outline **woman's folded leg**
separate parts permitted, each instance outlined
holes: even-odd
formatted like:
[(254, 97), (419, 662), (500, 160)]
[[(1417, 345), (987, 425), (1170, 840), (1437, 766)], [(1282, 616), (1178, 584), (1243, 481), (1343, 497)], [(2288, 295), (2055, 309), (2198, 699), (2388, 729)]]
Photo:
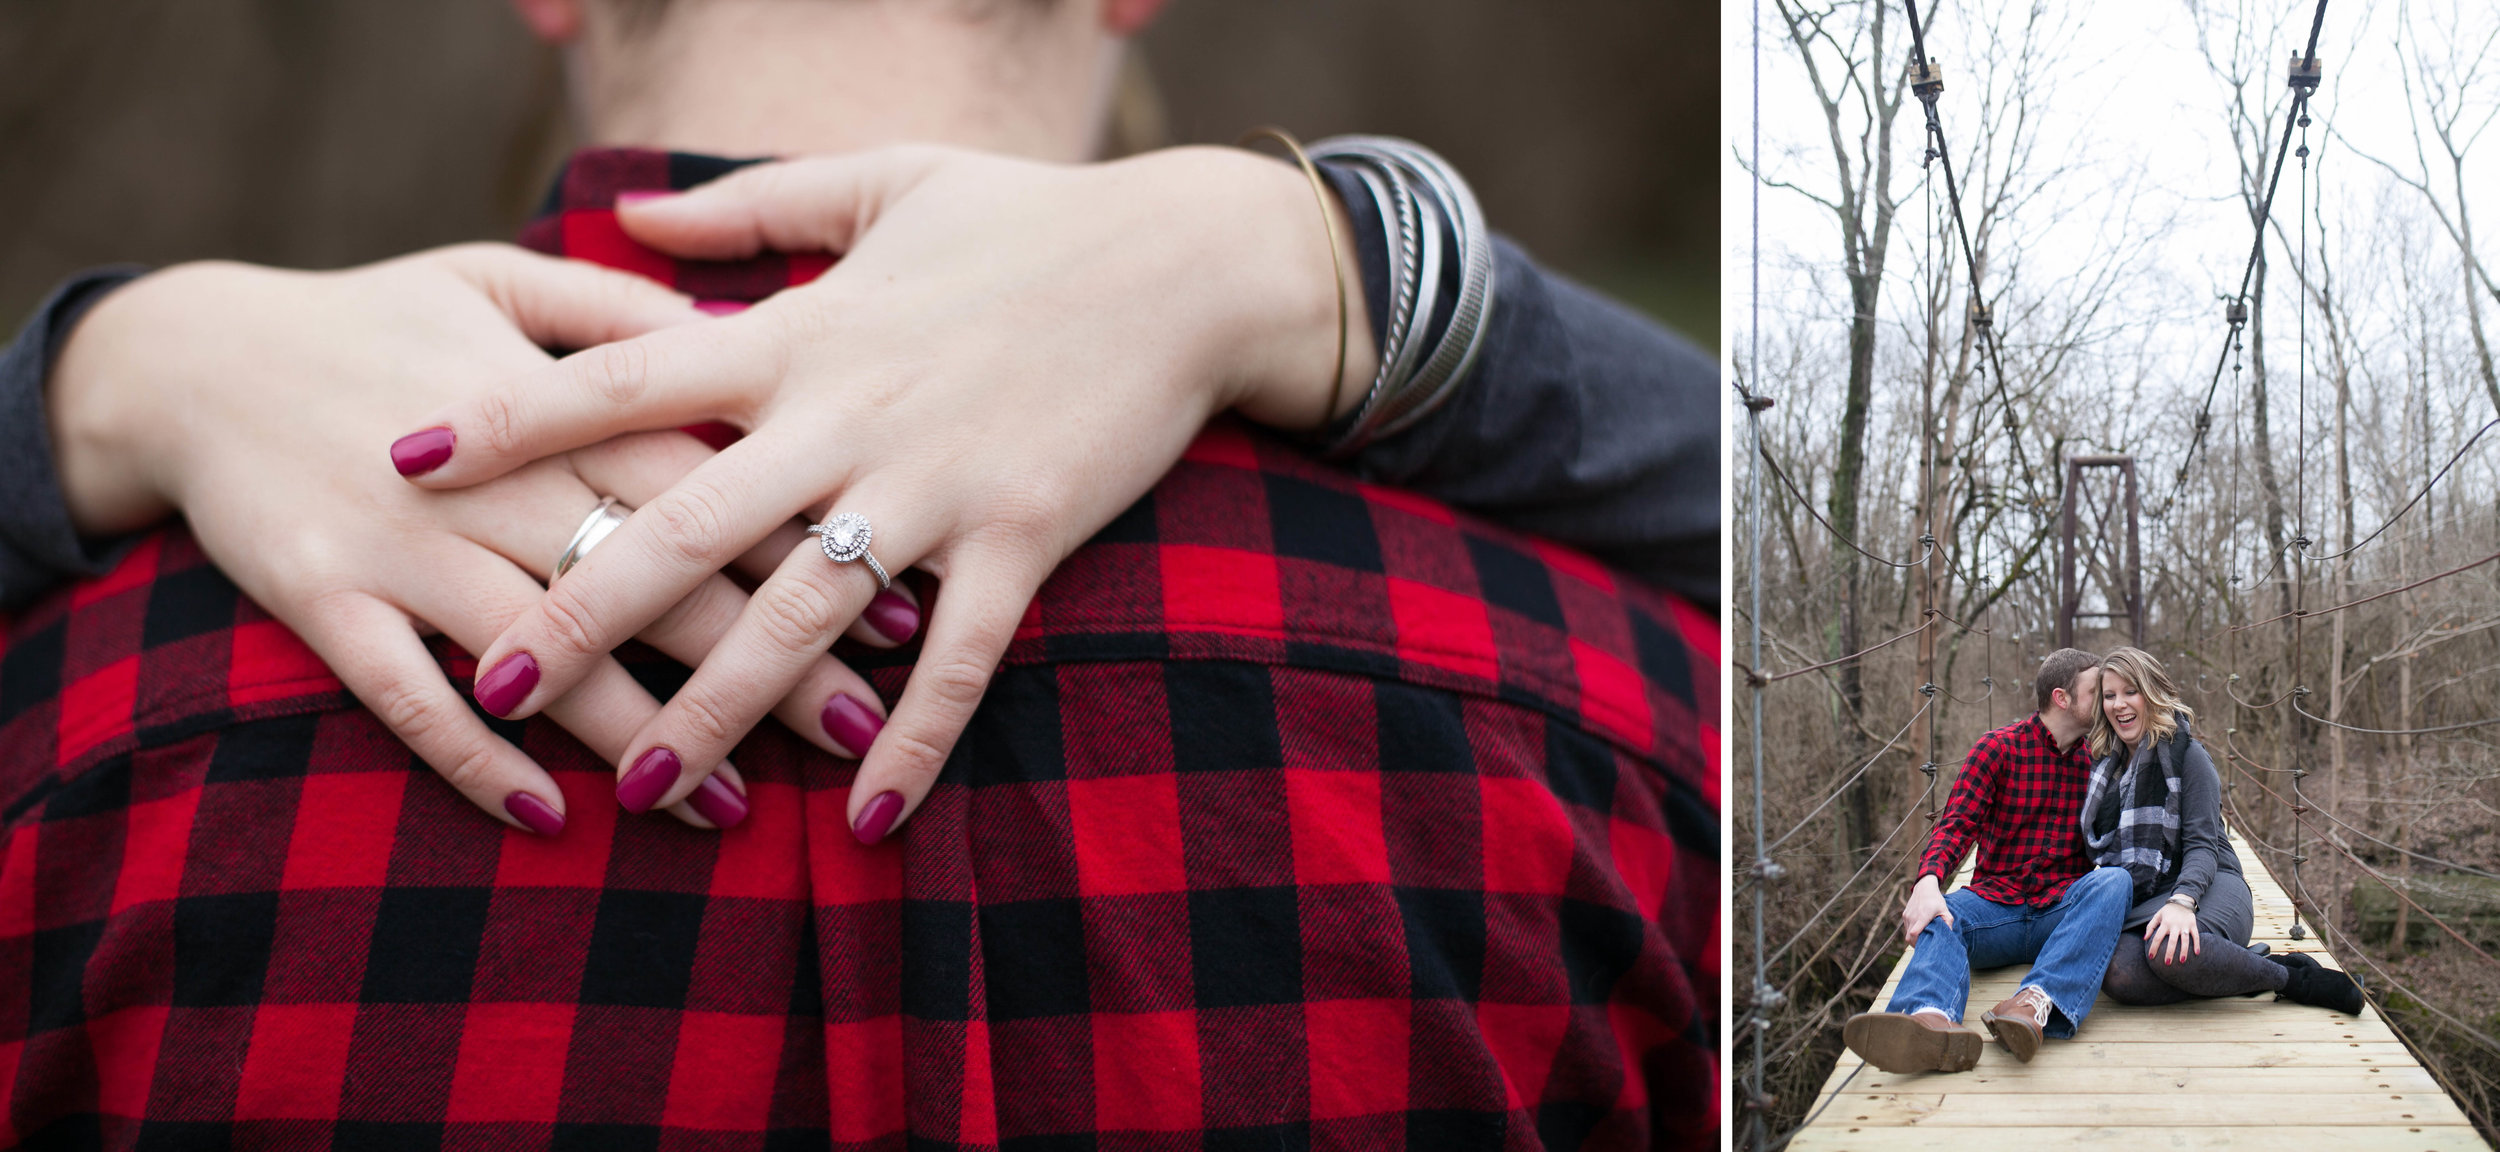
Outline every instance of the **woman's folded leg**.
[(2289, 976), (2286, 968), (2213, 931), (2200, 933), (2200, 949), (2174, 963), (2149, 956), (2141, 932), (2123, 933), (2104, 978), (2103, 991), (2121, 1003), (2139, 1005), (2165, 1004), (2192, 998), (2212, 998), (2282, 990)]
[(2190, 998), (2187, 994), (2156, 975), (2146, 954), (2146, 947), (2141, 929), (2121, 933), (2103, 980), (2103, 992), (2118, 1003), (2137, 1006), (2167, 1004)]

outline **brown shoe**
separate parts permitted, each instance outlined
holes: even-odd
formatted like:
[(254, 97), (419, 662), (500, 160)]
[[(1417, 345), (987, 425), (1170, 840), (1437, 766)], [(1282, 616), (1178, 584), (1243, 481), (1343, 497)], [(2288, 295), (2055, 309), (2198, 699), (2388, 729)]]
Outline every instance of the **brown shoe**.
[(1846, 1047), (1882, 1071), (1893, 1073), (1922, 1072), (1956, 1072), (1971, 1069), (1978, 1060), (1983, 1043), (1979, 1034), (1931, 1013), (1914, 1014), (1883, 1012), (1856, 1015), (1845, 1022), (1843, 1036)]
[(2038, 1051), (2044, 1039), (2046, 1025), (2053, 1009), (2046, 993), (2035, 987), (2027, 986), (1982, 1015), (1982, 1020), (2018, 1061), (2028, 1063)]

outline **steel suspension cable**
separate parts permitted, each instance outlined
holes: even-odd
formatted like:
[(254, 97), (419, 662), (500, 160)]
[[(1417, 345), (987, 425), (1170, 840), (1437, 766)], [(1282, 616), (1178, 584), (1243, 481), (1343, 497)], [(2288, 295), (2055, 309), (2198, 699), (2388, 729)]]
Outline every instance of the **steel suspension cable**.
[[(1770, 862), (1764, 844), (1763, 683), (1752, 684), (1751, 739), (1755, 845), (1755, 865), (1764, 883), (1755, 885), (1753, 908), (1754, 1010), (1746, 1022), (1752, 1035), (1754, 1057), (1750, 1071), (1747, 1127), (1757, 1150), (1766, 1134), (1763, 1093), (1765, 1009), (1759, 998), (1768, 989), (1764, 925)], [(1761, 152), (1761, 0), (1752, 5), (1752, 88), (1751, 275), (1748, 370), (1760, 373)], [(1752, 656), (1756, 668), (1762, 663), (1761, 607), (1763, 572), (1762, 469), (1768, 458), (1763, 449), (1759, 418), (1769, 400), (1750, 396), (1745, 399), (1754, 458), (1750, 479), (1752, 550)]]
[[(1943, 172), (1956, 235), (1962, 249), (1974, 309), (1984, 308), (1979, 266), (1969, 237), (1954, 169), (1937, 108), (1940, 85), (1917, 92), (1923, 108), (1926, 131)], [(1986, 320), (1977, 326), (1981, 350), (1986, 354), (1994, 381), (1990, 399), (2001, 401), (2007, 424), (2009, 448), (2024, 477), (2025, 488), (2038, 513), (2039, 481), (2022, 450), (2019, 423), (2011, 407), (2011, 397), (2005, 393), (2007, 381), (1991, 315), (1979, 312)], [(1903, 0), (1912, 33), (1912, 65), (1933, 77), (1932, 65), (1924, 47), (1924, 28), (1918, 12), (1917, 0)], [(1983, 399), (1978, 409), (1984, 411), (1989, 403)]]
[[(2275, 155), (2275, 163), (2259, 205), (2254, 228), (2255, 235), (2235, 300), (2246, 302), (2264, 248), (2266, 227), (2296, 118), (2305, 114), (2310, 91), (2296, 87), (2291, 107), (2287, 109), (2282, 138)], [(2234, 322), (2217, 357), (2212, 379), (2193, 427), (2191, 442), (2182, 458), (2171, 492), (2150, 516), (2154, 519), (2163, 519), (2183, 488), (2189, 468), (2209, 426), (2213, 400), (2219, 387), (2223, 367), (2228, 361), (2241, 324)], [(2318, 0), (2302, 60), (2314, 62), (2328, 0)]]

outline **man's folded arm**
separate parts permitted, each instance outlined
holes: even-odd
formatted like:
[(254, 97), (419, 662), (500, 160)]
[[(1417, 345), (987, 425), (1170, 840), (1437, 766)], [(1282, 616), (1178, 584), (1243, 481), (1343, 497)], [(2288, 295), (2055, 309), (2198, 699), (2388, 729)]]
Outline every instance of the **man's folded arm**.
[[(1493, 299), (1477, 361), (1447, 402), (1407, 430), (1364, 446), (1350, 462), (1365, 479), (1427, 495), (1512, 528), (1565, 543), (1715, 611), (1719, 603), (1720, 477), (1719, 375), (1716, 359), (1657, 323), (1540, 266), (1523, 249), (1497, 235)], [(1375, 346), (1385, 344), (1390, 313), (1389, 226), (1349, 166), (1325, 161), (1319, 165), (1352, 224)]]

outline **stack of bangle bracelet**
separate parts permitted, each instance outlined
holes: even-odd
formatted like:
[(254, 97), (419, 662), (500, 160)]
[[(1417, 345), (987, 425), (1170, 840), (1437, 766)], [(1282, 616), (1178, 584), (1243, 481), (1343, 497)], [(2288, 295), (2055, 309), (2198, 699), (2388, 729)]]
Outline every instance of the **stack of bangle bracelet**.
[(1435, 153), (1409, 141), (1379, 136), (1340, 136), (1310, 145), (1309, 157), (1352, 171), (1369, 193), (1389, 234), (1390, 312), (1379, 351), (1379, 367), (1350, 426), (1327, 449), (1340, 457), (1408, 428), (1449, 399), (1473, 365), (1482, 344), (1495, 292), (1492, 237), (1470, 188), (1454, 169)]

